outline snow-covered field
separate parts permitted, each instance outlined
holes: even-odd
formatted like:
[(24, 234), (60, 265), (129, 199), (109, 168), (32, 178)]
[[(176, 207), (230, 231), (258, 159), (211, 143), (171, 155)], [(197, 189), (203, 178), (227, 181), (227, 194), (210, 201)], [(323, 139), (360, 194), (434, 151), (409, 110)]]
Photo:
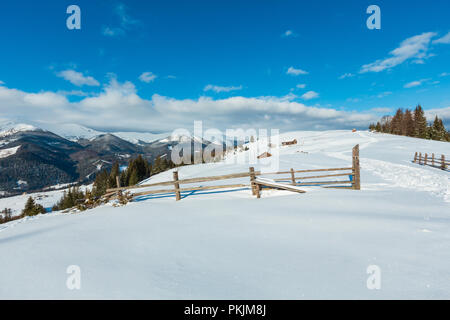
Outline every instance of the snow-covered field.
[[(282, 134), (281, 141), (297, 138), (299, 145), (280, 148), (280, 170), (351, 166), (351, 148), (360, 143), (362, 191), (306, 188), (307, 194), (264, 190), (261, 199), (255, 199), (249, 190), (215, 190), (185, 194), (182, 201), (176, 202), (173, 196), (142, 197), (126, 206), (117, 208), (107, 205), (78, 214), (54, 213), (0, 225), (0, 261), (3, 271), (0, 276), (0, 299), (21, 298), (45, 299), (50, 298), (75, 299), (91, 298), (162, 299), (309, 299), (313, 298), (372, 299), (450, 299), (450, 172), (411, 163), (415, 151), (450, 155), (450, 144), (367, 132), (328, 131), (324, 132), (297, 132)], [(219, 163), (180, 167), (179, 178), (196, 177), (248, 171), (248, 165)], [(68, 290), (66, 269), (72, 265), (79, 266), (81, 271), (81, 290)], [(377, 265), (381, 271), (381, 289), (372, 291), (367, 288), (367, 267)], [(0, 199), (0, 207), (22, 208), (27, 196)], [(150, 178), (148, 183), (173, 179), (170, 171)]]

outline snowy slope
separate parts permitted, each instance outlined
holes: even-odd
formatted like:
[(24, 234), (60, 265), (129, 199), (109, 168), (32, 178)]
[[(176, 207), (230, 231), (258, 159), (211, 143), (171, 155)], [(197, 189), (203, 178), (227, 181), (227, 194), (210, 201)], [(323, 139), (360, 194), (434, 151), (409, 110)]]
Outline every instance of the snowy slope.
[(0, 139), (3, 138), (7, 137), (19, 132), (26, 131), (31, 131), (40, 130), (40, 129), (34, 126), (29, 124), (17, 123), (12, 121), (0, 119)]
[(19, 150), (21, 146), (17, 146), (15, 147), (3, 149), (0, 149), (0, 159), (5, 158), (6, 158), (13, 155)]
[[(144, 197), (124, 207), (116, 208), (108, 205), (77, 214), (54, 213), (0, 226), (0, 247), (2, 267), (9, 272), (0, 274), (0, 298), (53, 298), (76, 299), (88, 298), (215, 299), (282, 299), (341, 298), (345, 299), (426, 298), (450, 299), (450, 189), (449, 172), (410, 163), (415, 151), (450, 155), (450, 144), (366, 132), (330, 131), (326, 132), (297, 132), (282, 134), (280, 141), (298, 139), (299, 145), (280, 148), (280, 170), (349, 166), (352, 146), (361, 145), (362, 191), (306, 188), (306, 195), (285, 191), (263, 191), (261, 200), (254, 199), (249, 190), (206, 191), (185, 195), (181, 202), (175, 202), (173, 196)], [(228, 164), (224, 162), (180, 167), (179, 174), (181, 179), (185, 178), (248, 171), (248, 164)], [(368, 290), (366, 286), (367, 275), (366, 270), (370, 264), (381, 268), (381, 290)], [(68, 291), (66, 268), (77, 264), (81, 269), (81, 290)], [(165, 172), (149, 179), (146, 183), (172, 179), (172, 172)], [(9, 199), (0, 199), (0, 207), (4, 207)]]
[(36, 125), (19, 123), (10, 120), (0, 119), (0, 139), (14, 134), (18, 132), (25, 131), (46, 130), (72, 141), (77, 141), (81, 139), (91, 139), (107, 133), (110, 133), (120, 138), (135, 144), (139, 143), (141, 141), (148, 143), (168, 137), (171, 133), (156, 133), (158, 134), (147, 132), (105, 132), (92, 129), (78, 124), (70, 123), (37, 123)]

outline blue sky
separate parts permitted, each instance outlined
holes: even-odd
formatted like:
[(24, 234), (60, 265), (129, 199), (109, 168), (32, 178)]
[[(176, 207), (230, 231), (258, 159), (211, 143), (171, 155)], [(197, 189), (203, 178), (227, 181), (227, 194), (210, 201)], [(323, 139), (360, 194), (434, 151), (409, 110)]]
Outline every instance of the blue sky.
[[(100, 129), (160, 131), (187, 125), (194, 120), (204, 120), (210, 126), (272, 126), (289, 129), (316, 129), (360, 127), (395, 108), (412, 108), (420, 102), (430, 113), (438, 114), (450, 123), (450, 2), (446, 0), (420, 1), (322, 1), (221, 1), (158, 1), (124, 0), (20, 1), (3, 3), (0, 13), (0, 35), (2, 42), (0, 72), (0, 117), (21, 121), (72, 122)], [(68, 30), (66, 26), (66, 7), (76, 3), (81, 9), (81, 30)], [(376, 3), (381, 9), (381, 30), (368, 30), (366, 7)]]

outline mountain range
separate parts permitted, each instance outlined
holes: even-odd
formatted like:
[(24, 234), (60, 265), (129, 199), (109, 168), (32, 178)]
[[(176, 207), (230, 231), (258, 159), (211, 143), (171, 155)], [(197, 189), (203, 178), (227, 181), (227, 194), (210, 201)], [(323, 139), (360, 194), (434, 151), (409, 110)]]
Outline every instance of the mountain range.
[[(110, 168), (116, 160), (121, 166), (127, 165), (130, 159), (141, 155), (151, 163), (159, 156), (169, 155), (173, 147), (179, 144), (192, 143), (199, 140), (195, 137), (181, 136), (173, 136), (165, 134), (122, 132), (110, 133), (102, 132), (74, 124), (56, 125), (48, 126), (44, 129), (33, 125), (16, 123), (9, 121), (3, 121), (0, 125), (0, 196), (9, 196), (25, 192), (38, 191), (42, 189), (74, 182), (88, 183), (95, 178), (96, 173), (105, 168)], [(202, 140), (202, 147), (208, 146), (210, 142)]]

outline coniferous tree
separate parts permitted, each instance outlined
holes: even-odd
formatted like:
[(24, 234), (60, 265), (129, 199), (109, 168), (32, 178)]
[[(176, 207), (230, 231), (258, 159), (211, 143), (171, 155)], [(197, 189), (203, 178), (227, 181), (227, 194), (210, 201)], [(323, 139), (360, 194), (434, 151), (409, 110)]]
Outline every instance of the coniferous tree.
[(425, 117), (424, 112), (421, 106), (419, 105), (415, 108), (414, 115), (414, 123), (415, 131), (414, 136), (420, 138), (427, 138), (427, 121)]
[(133, 168), (131, 172), (129, 182), (129, 186), (133, 186), (137, 184), (139, 182), (138, 173), (138, 172), (136, 168)]
[(411, 136), (410, 137), (414, 135), (414, 129), (415, 131), (414, 125), (414, 121), (412, 113), (409, 109), (406, 109), (403, 117), (402, 134), (402, 135), (409, 136)]
[(390, 133), (398, 135), (401, 135), (402, 133), (403, 114), (403, 113), (402, 109), (398, 109), (394, 117), (392, 118), (390, 128)]
[(22, 212), (22, 215), (27, 216), (34, 216), (40, 214), (45, 214), (46, 212), (43, 206), (39, 204), (37, 204), (31, 196), (28, 199)]
[(443, 123), (442, 119), (436, 116), (432, 125), (428, 125), (427, 121), (422, 108), (419, 104), (414, 110), (414, 114), (407, 108), (404, 113), (401, 109), (398, 109), (393, 117), (387, 116), (383, 116), (380, 122), (375, 125), (371, 124), (369, 128), (378, 132), (388, 133), (426, 139), (431, 139), (441, 141), (450, 141), (450, 136)]
[(111, 169), (108, 182), (108, 188), (117, 188), (116, 177), (120, 175), (120, 171), (119, 164), (118, 162), (115, 162)]

